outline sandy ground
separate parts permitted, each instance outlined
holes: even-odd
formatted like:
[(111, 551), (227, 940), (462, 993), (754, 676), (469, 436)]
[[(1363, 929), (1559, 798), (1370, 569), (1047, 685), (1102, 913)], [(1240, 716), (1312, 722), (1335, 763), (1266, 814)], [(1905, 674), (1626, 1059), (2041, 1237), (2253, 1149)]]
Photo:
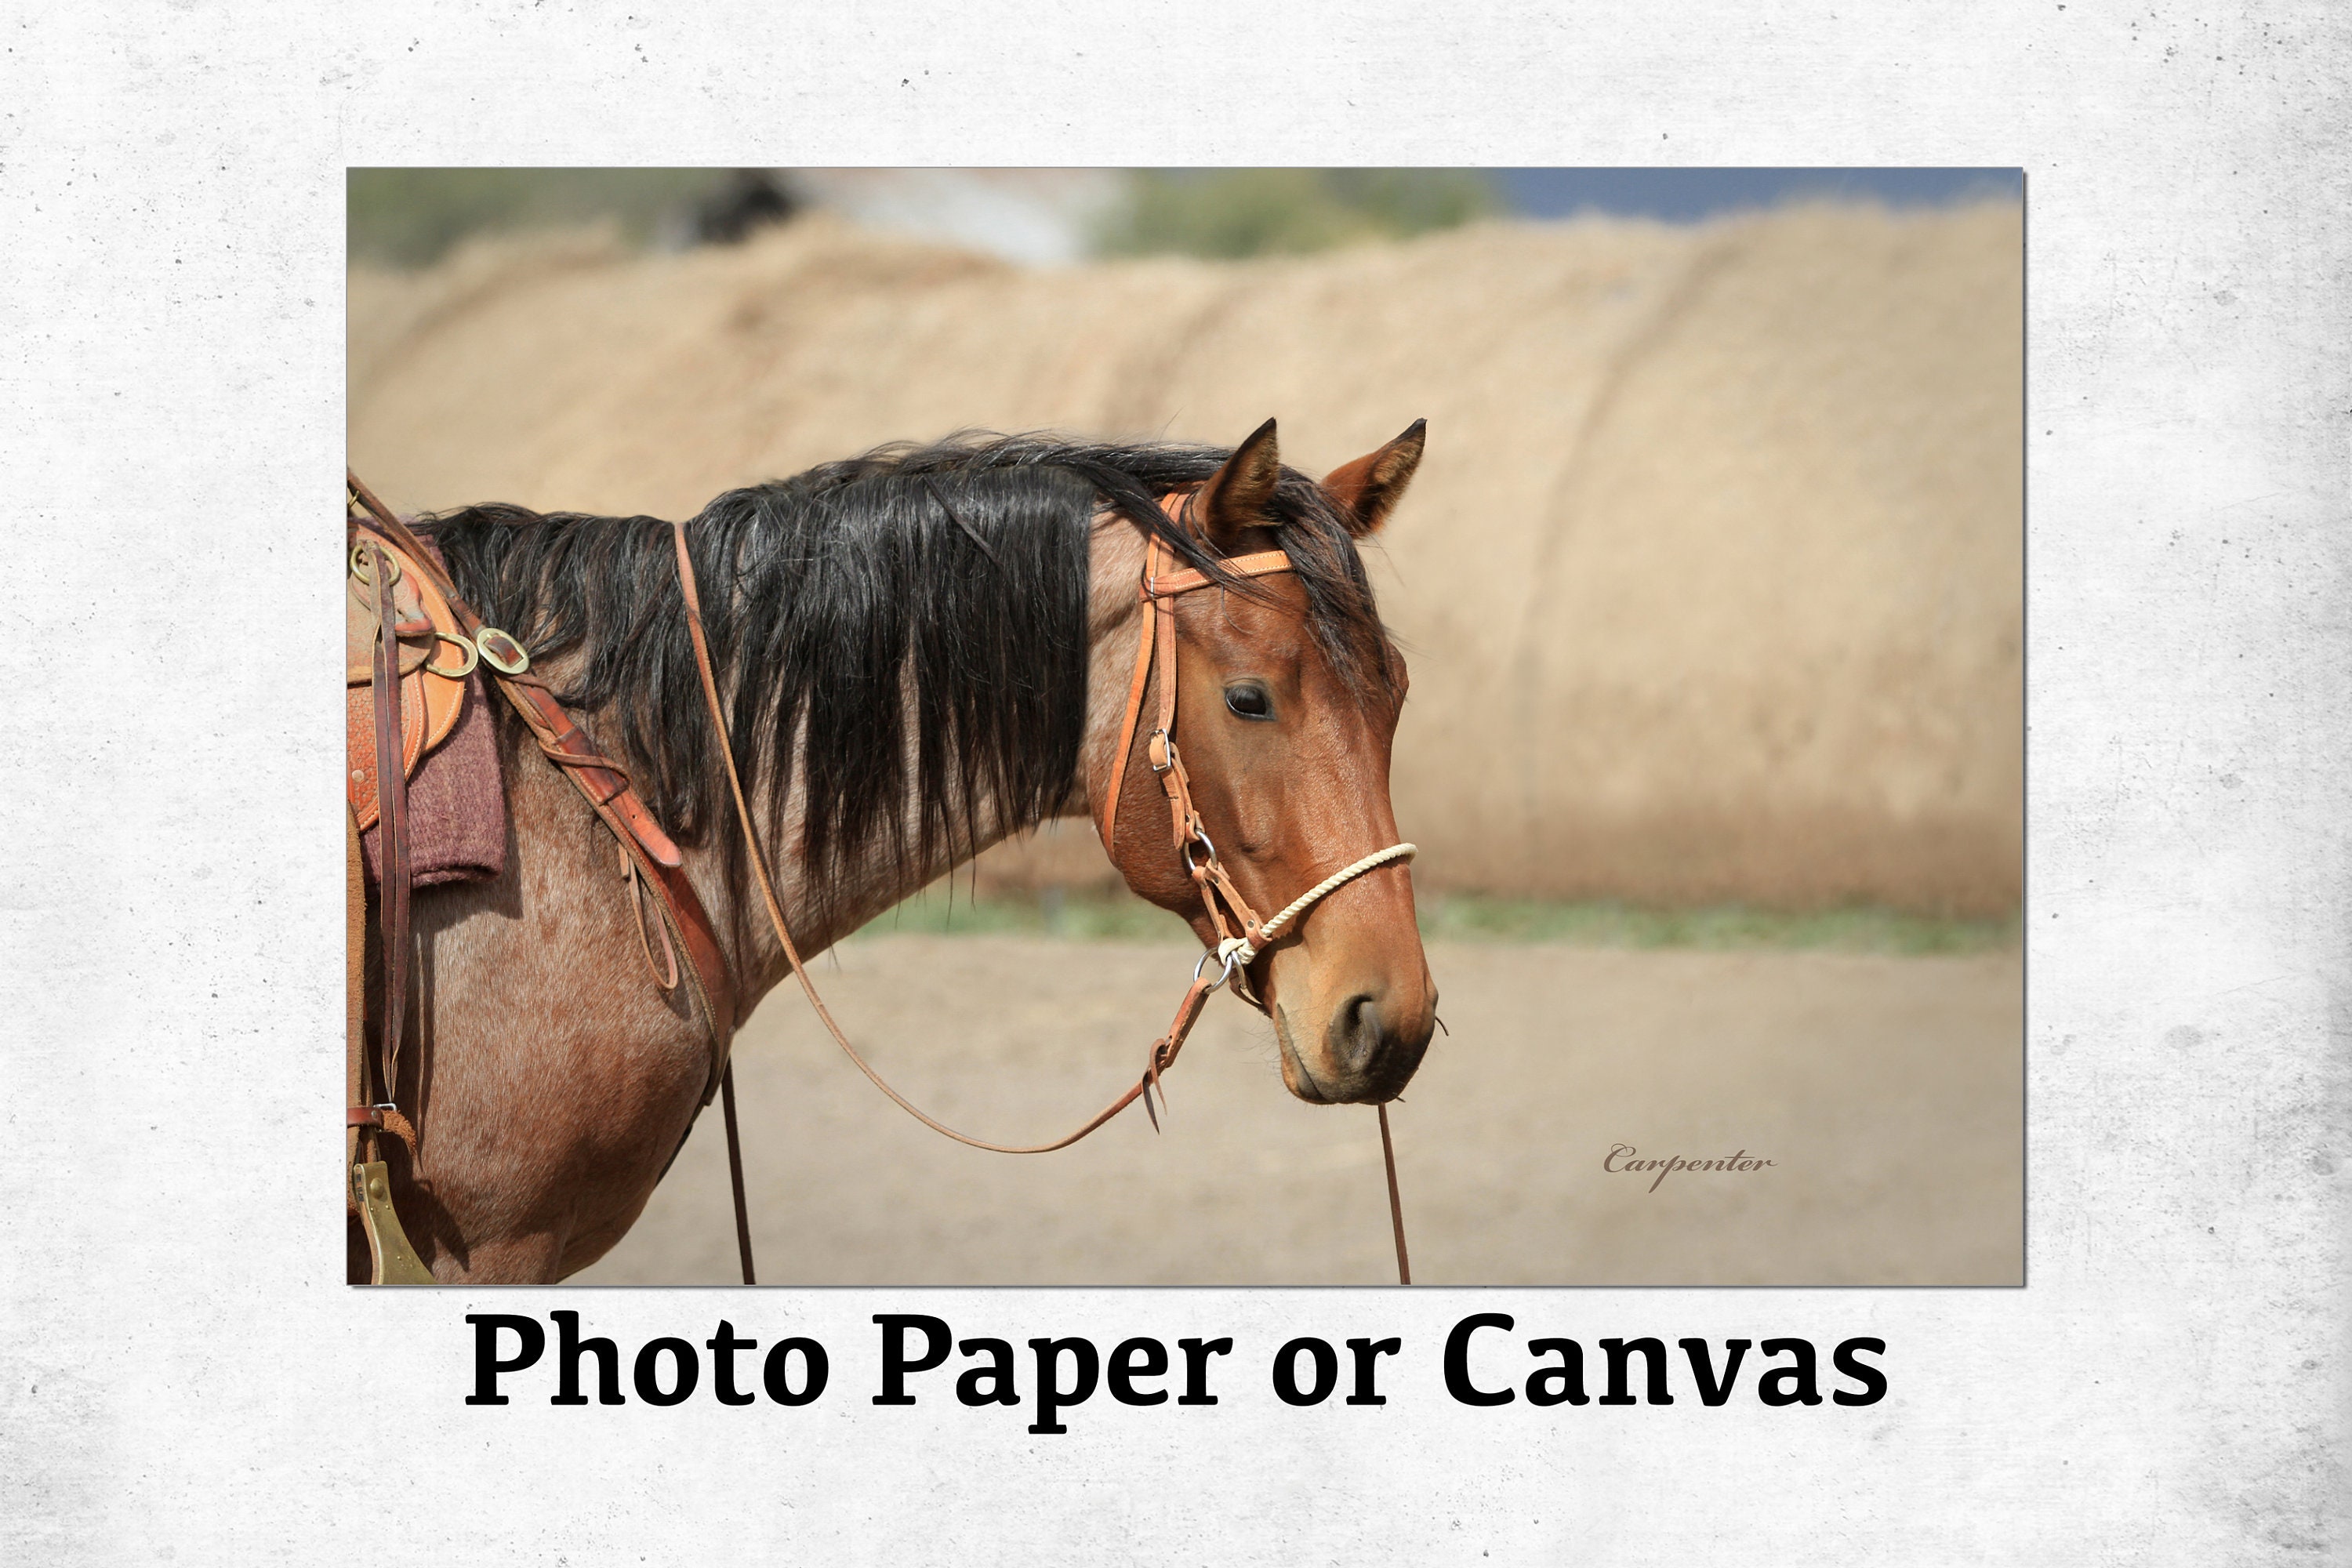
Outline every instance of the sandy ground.
[[(1453, 1284), (1998, 1285), (2023, 1280), (2022, 973), (2017, 954), (1902, 959), (1843, 953), (1656, 952), (1484, 944), (1432, 946), (1447, 1026), (1393, 1118), (1416, 1280)], [(1138, 1108), (1072, 1151), (1023, 1159), (973, 1152), (937, 1137), (888, 1104), (838, 1055), (791, 988), (773, 993), (737, 1043), (756, 1251), (763, 1282), (805, 1284), (1365, 1284), (1394, 1279), (1376, 1120), (1370, 1108), (1311, 1108), (1281, 1089), (1269, 1025), (1235, 1000), (1214, 998), (1171, 1080), (1172, 1113), (1157, 1137)], [(893, 936), (849, 943), (818, 970), (829, 1004), (900, 1089), (955, 1126), (1003, 1142), (1060, 1134), (1129, 1082), (1192, 969), (1188, 947), (1011, 938)], [(721, 1123), (714, 1105), (631, 1235), (577, 1283), (730, 1283), (737, 1278)], [(1611, 1174), (1602, 1163), (1617, 1143), (1654, 1155), (1763, 1157), (1775, 1163), (1750, 1173)]]

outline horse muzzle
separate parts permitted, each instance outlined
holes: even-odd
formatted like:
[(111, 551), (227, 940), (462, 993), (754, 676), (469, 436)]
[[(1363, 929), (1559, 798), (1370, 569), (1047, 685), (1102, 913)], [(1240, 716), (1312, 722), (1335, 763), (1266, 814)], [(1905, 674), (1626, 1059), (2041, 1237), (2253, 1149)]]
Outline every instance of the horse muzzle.
[(1410, 983), (1400, 984), (1376, 980), (1343, 990), (1326, 1003), (1308, 991), (1306, 1006), (1295, 1009), (1276, 994), (1273, 1005), (1285, 1085), (1297, 1098), (1317, 1104), (1385, 1102), (1402, 1091), (1420, 1066), (1434, 1029), (1436, 992), (1424, 966), (1419, 966)]

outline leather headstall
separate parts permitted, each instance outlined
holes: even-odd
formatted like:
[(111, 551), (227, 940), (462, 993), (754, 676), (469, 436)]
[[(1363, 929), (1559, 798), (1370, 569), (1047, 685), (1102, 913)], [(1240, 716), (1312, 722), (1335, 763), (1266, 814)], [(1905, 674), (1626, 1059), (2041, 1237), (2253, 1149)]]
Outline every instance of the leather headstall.
[[(1192, 799), (1190, 778), (1175, 737), (1178, 689), (1177, 597), (1217, 584), (1200, 569), (1176, 566), (1176, 558), (1156, 533), (1148, 536), (1139, 595), (1146, 609), (1115, 758), (1117, 770), (1105, 791), (1097, 826), (1106, 853), (1116, 861), (1116, 827), (1124, 783), (1132, 763), (1134, 740), (1156, 661), (1158, 666), (1156, 726), (1146, 738), (1145, 759), (1167, 795), (1176, 850), (1197, 887), (1219, 942), (1213, 954), (1235, 994), (1263, 1012), (1267, 1005), (1251, 988), (1246, 972), (1253, 961), (1317, 902), (1351, 879), (1381, 866), (1412, 858), (1417, 847), (1404, 842), (1362, 857), (1322, 881), (1270, 920), (1260, 919), (1226, 872)], [(1219, 564), (1229, 577), (1250, 578), (1294, 570), (1287, 553), (1278, 549), (1222, 559)], [(1187, 512), (1194, 491), (1185, 488), (1162, 496), (1160, 508), (1180, 531), (1192, 531)]]

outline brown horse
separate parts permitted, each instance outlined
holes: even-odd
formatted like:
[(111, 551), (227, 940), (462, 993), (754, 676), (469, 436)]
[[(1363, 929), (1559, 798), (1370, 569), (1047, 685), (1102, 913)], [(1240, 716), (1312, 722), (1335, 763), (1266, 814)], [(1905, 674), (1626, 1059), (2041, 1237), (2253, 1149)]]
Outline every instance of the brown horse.
[[(1397, 837), (1388, 791), (1390, 749), (1407, 680), (1354, 548), (1389, 516), (1421, 458), (1422, 426), (1317, 482), (1279, 464), (1272, 420), (1237, 449), (968, 437), (924, 448), (891, 448), (718, 498), (686, 526), (734, 749), (797, 944), (813, 954), (1004, 837), (1119, 799), (1110, 856), (1130, 887), (1216, 942), (1139, 736), (1118, 756), (1148, 542), (1213, 582), (1176, 602), (1180, 733), (1197, 810), (1242, 895), (1267, 911)], [(413, 911), (416, 986), (395, 1095), (419, 1132), (415, 1168), (389, 1148), (395, 1206), (415, 1248), (439, 1281), (552, 1282), (593, 1263), (632, 1226), (694, 1121), (709, 1078), (710, 1043), (683, 986), (666, 994), (649, 979), (626, 879), (610, 833), (508, 716), (500, 748), (511, 835), (502, 877), (419, 891)], [(476, 507), (423, 521), (466, 600), (530, 648), (534, 669), (614, 756), (686, 853), (686, 869), (714, 921), (743, 1015), (789, 971), (749, 882), (715, 733), (698, 684), (667, 522)], [(1384, 1101), (1404, 1088), (1431, 1038), (1437, 997), (1418, 940), (1409, 872), (1396, 862), (1348, 881), (1249, 963), (1244, 979), (1276, 1022), (1286, 1086), (1317, 1103)], [(1263, 577), (1227, 572), (1225, 559), (1280, 548), (1290, 566)], [(368, 1250), (352, 1223), (351, 1277), (368, 1278)]]

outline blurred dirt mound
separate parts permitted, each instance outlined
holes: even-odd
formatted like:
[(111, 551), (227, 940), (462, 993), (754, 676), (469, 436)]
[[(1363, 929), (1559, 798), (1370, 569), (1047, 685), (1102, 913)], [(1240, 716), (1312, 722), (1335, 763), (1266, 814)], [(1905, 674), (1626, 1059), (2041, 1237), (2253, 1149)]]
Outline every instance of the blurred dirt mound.
[[(351, 461), (395, 504), (422, 510), (499, 499), (536, 507), (688, 515), (716, 492), (890, 441), (977, 426), (1234, 441), (1272, 413), (1292, 465), (1318, 474), (1428, 417), (1430, 455), (1373, 570), (1412, 662), (1414, 689), (1395, 752), (1396, 810), (1426, 885), (1528, 894), (1806, 905), (1854, 898), (1961, 913), (2005, 912), (2019, 898), (2021, 844), (2021, 231), (2016, 206), (1993, 205), (1921, 216), (1820, 206), (1682, 227), (1621, 222), (1475, 226), (1403, 245), (1234, 265), (1168, 260), (1033, 270), (803, 219), (739, 247), (647, 258), (589, 238), (475, 248), (423, 275), (352, 275)], [(995, 877), (1095, 876), (1102, 861), (1080, 831), (992, 861)]]

